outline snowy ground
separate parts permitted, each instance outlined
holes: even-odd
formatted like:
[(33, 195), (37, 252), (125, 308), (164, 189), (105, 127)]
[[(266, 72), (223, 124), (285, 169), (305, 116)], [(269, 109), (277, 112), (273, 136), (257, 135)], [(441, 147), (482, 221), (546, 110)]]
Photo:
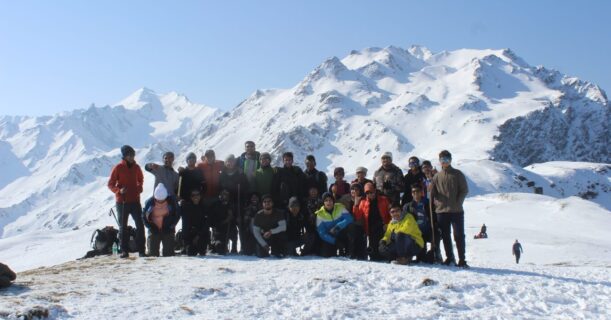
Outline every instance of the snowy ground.
[[(0, 318), (12, 318), (37, 306), (48, 309), (52, 318), (101, 319), (129, 318), (134, 319), (166, 318), (223, 319), (263, 318), (330, 319), (334, 318), (351, 319), (373, 318), (398, 319), (505, 319), (516, 318), (611, 319), (611, 240), (608, 236), (611, 213), (600, 205), (574, 197), (562, 199), (523, 193), (507, 193), (471, 197), (466, 203), (467, 258), (472, 267), (468, 270), (428, 265), (404, 266), (339, 259), (302, 258), (265, 260), (240, 256), (194, 258), (184, 257), (119, 259), (115, 257), (104, 257), (80, 261), (68, 261), (85, 254), (89, 230), (52, 235), (47, 238), (0, 240), (0, 256), (11, 266), (21, 271), (14, 287), (0, 291)], [(524, 245), (524, 254), (520, 264), (516, 265), (511, 254), (511, 246), (516, 237)], [(472, 239), (482, 222), (487, 224), (490, 238), (483, 240)], [(428, 278), (436, 282), (429, 287), (421, 283)], [(51, 267), (33, 268), (65, 262)]]

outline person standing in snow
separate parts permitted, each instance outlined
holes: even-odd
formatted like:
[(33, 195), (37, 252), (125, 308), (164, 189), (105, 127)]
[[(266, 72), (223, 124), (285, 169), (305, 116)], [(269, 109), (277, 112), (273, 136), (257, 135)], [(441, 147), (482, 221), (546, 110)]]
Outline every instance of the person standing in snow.
[(186, 156), (187, 167), (181, 167), (178, 169), (179, 175), (180, 194), (178, 194), (178, 198), (181, 200), (187, 201), (191, 200), (191, 194), (193, 190), (199, 190), (202, 194), (205, 190), (205, 181), (203, 173), (196, 166), (197, 156), (192, 152)]
[(267, 194), (271, 194), (272, 190), (272, 185), (275, 169), (271, 167), (271, 156), (268, 152), (263, 152), (260, 156), (260, 167), (256, 170), (255, 174), (254, 183), (254, 191), (261, 195)]
[(247, 178), (236, 165), (236, 158), (231, 154), (225, 159), (225, 167), (221, 173), (220, 178), (220, 185), (222, 190), (229, 190), (229, 202), (234, 213), (233, 218), (230, 222), (229, 233), (229, 238), (232, 242), (231, 249), (231, 254), (238, 254), (237, 245), (238, 233), (237, 229), (238, 219), (244, 206), (246, 198), (249, 193), (249, 187)]
[(224, 163), (221, 161), (216, 159), (214, 150), (207, 150), (202, 158), (201, 157), (202, 162), (198, 164), (198, 168), (202, 171), (206, 185), (206, 189), (204, 195), (204, 202), (206, 203), (216, 201), (219, 195), (220, 187), (220, 174), (224, 167)]
[(274, 174), (272, 186), (272, 194), (275, 198), (273, 203), (279, 208), (285, 208), (288, 206), (288, 202), (291, 197), (298, 197), (298, 199), (303, 199), (306, 195), (306, 178), (301, 168), (293, 165), (293, 153), (289, 152), (285, 152), (282, 157), (284, 166), (281, 168), (277, 168), (276, 173)]
[(367, 183), (364, 188), (365, 196), (362, 200), (360, 196), (355, 198), (355, 204), (353, 208), (353, 214), (356, 224), (362, 227), (368, 239), (369, 244), (368, 249), (370, 260), (375, 261), (381, 261), (385, 258), (378, 253), (380, 239), (383, 237), (386, 226), (391, 220), (389, 212), (391, 204), (388, 198), (378, 193), (373, 184)]
[(158, 185), (159, 183), (163, 183), (166, 187), (167, 191), (170, 196), (176, 197), (178, 191), (179, 177), (178, 173), (173, 169), (173, 164), (175, 157), (173, 152), (165, 152), (163, 155), (163, 166), (155, 163), (147, 163), (145, 166), (145, 170), (153, 174), (155, 178), (154, 183), (154, 190)]
[(254, 185), (256, 171), (260, 168), (260, 158), (261, 154), (255, 150), (255, 143), (252, 141), (245, 141), (245, 152), (241, 154), (237, 161), (237, 166), (245, 175), (250, 185)]
[[(433, 168), (432, 163), (428, 160), (424, 160), (422, 164), (421, 168), (424, 175), (424, 179), (423, 180), (425, 193), (424, 194), (425, 198), (430, 200), (430, 192), (432, 185), (432, 180), (434, 176), (437, 172), (437, 170)], [(433, 212), (435, 212), (434, 209)]]
[(391, 260), (393, 264), (406, 265), (410, 264), (413, 257), (423, 250), (424, 246), (424, 241), (417, 223), (413, 215), (407, 214), (401, 217), (402, 213), (401, 207), (395, 203), (390, 210), (391, 220), (385, 232), (384, 236), (379, 242), (379, 250), (382, 255)]
[(123, 145), (121, 149), (122, 158), (121, 162), (113, 167), (107, 186), (115, 194), (119, 225), (121, 258), (125, 258), (129, 257), (129, 248), (128, 219), (130, 215), (134, 221), (136, 228), (136, 239), (139, 255), (142, 257), (146, 256), (145, 252), (144, 227), (142, 216), (142, 208), (140, 202), (140, 195), (143, 190), (143, 174), (139, 166), (135, 161), (135, 151), (130, 145)]
[(439, 153), (439, 159), (442, 169), (433, 177), (431, 189), (431, 196), (435, 205), (439, 226), (441, 230), (446, 257), (444, 264), (449, 265), (454, 264), (455, 262), (450, 235), (452, 229), (458, 252), (459, 258), (458, 266), (468, 268), (465, 258), (464, 212), (463, 203), (468, 193), (468, 187), (466, 178), (462, 172), (456, 169), (451, 166), (452, 157), (450, 151), (444, 150)]
[(159, 183), (154, 191), (154, 196), (148, 199), (145, 204), (142, 217), (143, 221), (149, 232), (147, 242), (149, 256), (159, 257), (160, 253), (160, 242), (163, 247), (163, 256), (174, 256), (175, 227), (180, 217), (178, 205), (175, 197), (169, 194), (163, 183)]
[(403, 171), (393, 163), (392, 152), (386, 152), (381, 156), (382, 165), (374, 174), (374, 183), (377, 190), (389, 199), (391, 203), (400, 203), (400, 195), (403, 190)]
[(316, 158), (312, 155), (307, 155), (305, 161), (306, 169), (304, 172), (306, 179), (306, 184), (308, 187), (312, 186), (316, 186), (318, 191), (318, 195), (322, 195), (323, 193), (327, 191), (327, 186), (328, 180), (327, 175), (323, 172), (316, 169)]
[(356, 170), (356, 179), (355, 179), (350, 183), (352, 184), (356, 183), (360, 184), (361, 188), (362, 189), (363, 189), (365, 184), (369, 182), (373, 183), (373, 181), (366, 178), (367, 173), (368, 171), (365, 167), (359, 166)]
[(520, 257), (523, 252), (522, 246), (521, 245), (516, 238), (514, 245), (513, 243), (513, 245), (512, 250), (516, 260), (516, 264), (519, 264)]
[(284, 253), (286, 245), (286, 232), (287, 226), (285, 218), (282, 211), (274, 208), (273, 198), (269, 195), (264, 195), (262, 198), (262, 210), (258, 212), (253, 221), (252, 226), (252, 231), (254, 236), (257, 241), (257, 247), (256, 249), (258, 257), (268, 257), (270, 253), (270, 248), (272, 255), (279, 258), (284, 257)]
[(408, 159), (409, 171), (404, 175), (404, 188), (405, 188), (401, 204), (405, 205), (411, 202), (412, 198), (411, 188), (414, 184), (418, 184), (422, 187), (424, 187), (425, 176), (420, 166), (420, 161), (417, 157), (413, 156)]

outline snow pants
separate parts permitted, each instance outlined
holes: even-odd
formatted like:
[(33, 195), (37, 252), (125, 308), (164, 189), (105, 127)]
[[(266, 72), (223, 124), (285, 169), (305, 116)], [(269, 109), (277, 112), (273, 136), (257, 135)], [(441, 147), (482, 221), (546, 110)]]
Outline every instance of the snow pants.
[(163, 232), (157, 233), (152, 233), (149, 231), (147, 242), (149, 252), (149, 256), (160, 256), (160, 243), (163, 247), (162, 251), (164, 257), (170, 256), (174, 256), (174, 249), (175, 245), (174, 240), (175, 239), (174, 232), (168, 233)]
[(142, 209), (140, 203), (116, 203), (117, 215), (120, 223), (119, 228), (120, 247), (122, 252), (129, 252), (129, 235), (127, 225), (128, 227), (128, 219), (130, 214), (135, 223), (137, 248), (139, 253), (144, 254), (145, 250), (145, 244), (144, 225), (142, 215)]

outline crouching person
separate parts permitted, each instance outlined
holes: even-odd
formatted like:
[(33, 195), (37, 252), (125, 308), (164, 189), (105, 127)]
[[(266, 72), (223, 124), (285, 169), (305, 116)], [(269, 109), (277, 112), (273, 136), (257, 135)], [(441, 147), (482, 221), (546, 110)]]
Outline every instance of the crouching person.
[(336, 203), (332, 194), (328, 192), (323, 194), (323, 206), (316, 212), (317, 220), (317, 227), (318, 233), (322, 241), (321, 256), (326, 257), (336, 256), (338, 248), (345, 248), (350, 258), (354, 259), (358, 258), (358, 254), (355, 245), (356, 240), (359, 236), (356, 230), (353, 217), (342, 204)]
[(380, 241), (379, 246), (379, 252), (384, 256), (395, 264), (406, 265), (410, 263), (413, 257), (422, 250), (424, 243), (420, 230), (412, 214), (407, 214), (401, 219), (401, 207), (397, 205), (393, 205), (390, 210), (391, 222), (389, 223), (384, 236)]
[(207, 222), (205, 211), (202, 200), (202, 195), (199, 189), (193, 189), (190, 193), (190, 199), (184, 201), (181, 207), (182, 225), (182, 230), (184, 237), (184, 242), (186, 254), (190, 256), (194, 256), (198, 254), (205, 255), (207, 251), (208, 242), (210, 237)]
[(253, 234), (257, 242), (256, 252), (258, 257), (268, 257), (271, 249), (271, 254), (276, 257), (283, 257), (286, 244), (286, 221), (283, 212), (273, 208), (274, 204), (271, 195), (264, 195), (262, 198), (262, 210), (258, 212), (253, 221), (252, 228)]
[(159, 183), (154, 191), (154, 196), (148, 199), (145, 204), (145, 208), (143, 211), (143, 222), (149, 231), (147, 240), (148, 252), (149, 256), (160, 256), (160, 242), (163, 247), (163, 256), (174, 256), (174, 243), (175, 227), (179, 219), (178, 206), (175, 197), (169, 195), (163, 183)]

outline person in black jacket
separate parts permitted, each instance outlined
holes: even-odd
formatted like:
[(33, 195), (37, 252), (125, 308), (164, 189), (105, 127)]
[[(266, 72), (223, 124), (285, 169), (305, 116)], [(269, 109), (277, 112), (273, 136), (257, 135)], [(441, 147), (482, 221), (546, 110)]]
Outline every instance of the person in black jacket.
[(236, 160), (234, 156), (230, 154), (225, 161), (225, 167), (219, 177), (221, 189), (229, 190), (229, 201), (235, 214), (230, 222), (229, 231), (229, 238), (232, 242), (231, 249), (231, 254), (237, 254), (238, 223), (237, 218), (239, 217), (240, 213), (244, 206), (247, 196), (249, 193), (249, 185), (246, 177), (239, 168), (236, 167)]
[(208, 212), (208, 221), (212, 231), (212, 239), (210, 245), (212, 252), (223, 255), (227, 254), (227, 247), (229, 240), (229, 234), (230, 222), (234, 219), (235, 211), (229, 200), (229, 190), (223, 189), (220, 193), (219, 198), (212, 201), (209, 208), (207, 208)]
[(198, 190), (203, 193), (205, 190), (205, 180), (204, 176), (202, 172), (196, 165), (197, 158), (195, 154), (191, 152), (186, 156), (187, 167), (179, 167), (178, 171), (179, 173), (179, 193), (178, 191), (179, 200), (190, 200), (192, 190)]
[(252, 232), (252, 222), (257, 213), (261, 210), (261, 206), (260, 195), (254, 191), (250, 196), (250, 201), (241, 212), (241, 213), (238, 219), (240, 240), (240, 255), (247, 255), (251, 256), (256, 254), (256, 241)]
[(523, 251), (521, 244), (519, 243), (517, 239), (516, 238), (514, 245), (513, 243), (512, 249), (513, 255), (514, 255), (516, 260), (516, 264), (519, 264), (519, 262), (521, 254)]
[(420, 161), (417, 157), (413, 156), (409, 158), (409, 168), (410, 168), (403, 178), (404, 183), (403, 184), (405, 188), (401, 203), (405, 205), (411, 202), (412, 198), (411, 187), (415, 184), (419, 184), (422, 189), (424, 189), (425, 182), (425, 176), (422, 170), (421, 171)]
[(307, 155), (305, 161), (306, 169), (304, 172), (307, 181), (306, 186), (316, 186), (319, 195), (321, 195), (327, 191), (327, 186), (328, 180), (327, 175), (323, 172), (316, 169), (316, 158), (312, 155)]
[(279, 258), (284, 257), (284, 252), (286, 245), (286, 221), (283, 212), (273, 207), (273, 201), (271, 195), (264, 195), (262, 198), (262, 210), (258, 212), (253, 221), (252, 227), (254, 235), (257, 241), (257, 257), (268, 257), (271, 249), (271, 254)]
[(206, 212), (202, 200), (202, 192), (197, 187), (191, 191), (189, 200), (184, 200), (181, 208), (182, 222), (183, 228), (182, 230), (184, 238), (186, 255), (193, 256), (199, 254), (205, 256), (210, 236), (207, 223)]
[(305, 215), (299, 200), (297, 197), (291, 197), (289, 201), (288, 208), (286, 215), (287, 227), (287, 255), (297, 256), (296, 248), (300, 248), (304, 243)]
[(291, 197), (297, 197), (302, 200), (306, 195), (306, 178), (301, 168), (293, 165), (293, 155), (290, 151), (283, 154), (283, 161), (284, 165), (282, 168), (278, 168), (272, 179), (272, 191), (274, 198), (274, 203), (277, 208), (285, 208), (288, 206), (288, 202)]
[(145, 204), (145, 208), (142, 214), (143, 223), (149, 231), (147, 242), (149, 252), (148, 256), (160, 256), (160, 242), (163, 246), (163, 256), (174, 256), (175, 227), (180, 217), (179, 207), (174, 196), (169, 196), (167, 191), (163, 183), (159, 183), (155, 189), (154, 196), (148, 199)]

